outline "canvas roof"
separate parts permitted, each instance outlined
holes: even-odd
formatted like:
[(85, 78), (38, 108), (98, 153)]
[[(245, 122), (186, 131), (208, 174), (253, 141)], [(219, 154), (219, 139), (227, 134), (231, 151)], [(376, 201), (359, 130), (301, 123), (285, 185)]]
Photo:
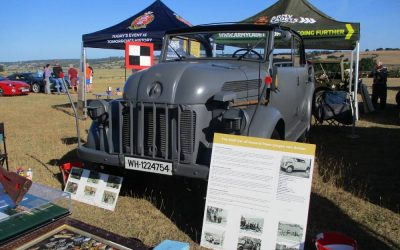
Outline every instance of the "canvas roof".
[(360, 38), (360, 23), (344, 22), (335, 20), (318, 9), (306, 0), (279, 0), (275, 4), (248, 18), (242, 21), (244, 23), (271, 24), (280, 24), (292, 28), (301, 34), (304, 40), (306, 50), (307, 49), (347, 50), (354, 50), (356, 43)]
[(189, 27), (191, 24), (171, 10), (161, 0), (156, 0), (155, 2), (143, 10), (123, 21), (117, 24), (93, 33), (82, 35), (83, 47), (111, 49), (125, 49), (125, 42), (130, 41), (154, 43), (155, 49), (160, 49), (162, 44), (162, 38), (167, 30), (178, 28)]

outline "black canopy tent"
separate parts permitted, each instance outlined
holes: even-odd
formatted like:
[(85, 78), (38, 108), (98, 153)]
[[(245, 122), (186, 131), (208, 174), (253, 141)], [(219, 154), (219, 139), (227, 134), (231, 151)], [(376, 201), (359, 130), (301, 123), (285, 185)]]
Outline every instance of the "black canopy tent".
[(117, 24), (102, 30), (93, 33), (82, 35), (83, 47), (111, 49), (116, 49), (125, 50), (125, 42), (130, 41), (153, 43), (157, 51), (162, 47), (162, 39), (166, 30), (191, 26), (185, 19), (175, 13), (163, 3), (159, 0), (156, 0), (155, 2), (143, 10), (123, 21)]
[(262, 11), (242, 21), (245, 23), (270, 24), (281, 24), (289, 27), (300, 33), (303, 37), (306, 49), (348, 50), (352, 50), (356, 48), (358, 42), (360, 37), (360, 23), (343, 22), (337, 21), (320, 11), (306, 0), (280, 0), (273, 5)]
[[(306, 49), (344, 50), (351, 50), (351, 65), (350, 69), (353, 70), (355, 60), (355, 71), (354, 80), (352, 72), (350, 75), (350, 82), (358, 82), (359, 45), (360, 33), (360, 23), (344, 22), (337, 21), (322, 12), (306, 0), (279, 0), (275, 4), (244, 20), (240, 23), (273, 24), (280, 24), (289, 27), (298, 32), (302, 35)], [(357, 93), (358, 84), (354, 84), (353, 96), (356, 120), (358, 117)]]
[(160, 0), (156, 0), (155, 2), (143, 10), (123, 21), (110, 27), (91, 33), (82, 35), (81, 65), (80, 84), (78, 98), (78, 106), (79, 116), (86, 119), (86, 70), (86, 48), (93, 48), (112, 49), (125, 50), (125, 42), (141, 42), (154, 43), (154, 50), (160, 50), (162, 45), (162, 41), (165, 31), (177, 28), (182, 28), (191, 26), (191, 24), (173, 11)]

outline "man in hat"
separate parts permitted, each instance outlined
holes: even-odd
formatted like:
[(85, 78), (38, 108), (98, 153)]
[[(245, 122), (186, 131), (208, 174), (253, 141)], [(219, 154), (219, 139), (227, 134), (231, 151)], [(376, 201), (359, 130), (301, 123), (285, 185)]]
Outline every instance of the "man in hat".
[(375, 67), (371, 73), (371, 75), (374, 79), (373, 78), (372, 93), (372, 102), (376, 110), (378, 106), (378, 98), (380, 103), (380, 106), (379, 104), (380, 109), (385, 109), (386, 105), (387, 93), (387, 74), (388, 76), (387, 68), (383, 66), (382, 62), (378, 61)]

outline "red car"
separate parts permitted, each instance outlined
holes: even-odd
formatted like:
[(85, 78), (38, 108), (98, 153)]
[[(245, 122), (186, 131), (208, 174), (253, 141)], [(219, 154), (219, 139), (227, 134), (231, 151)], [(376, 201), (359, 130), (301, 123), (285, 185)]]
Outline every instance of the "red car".
[(0, 96), (22, 95), (26, 95), (29, 93), (30, 89), (30, 85), (26, 83), (19, 81), (10, 80), (6, 78), (2, 77), (0, 77)]

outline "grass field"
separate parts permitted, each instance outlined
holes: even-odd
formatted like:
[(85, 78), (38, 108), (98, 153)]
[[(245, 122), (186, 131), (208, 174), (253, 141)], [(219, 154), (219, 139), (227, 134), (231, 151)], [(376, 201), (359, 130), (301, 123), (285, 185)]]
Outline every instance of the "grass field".
[[(312, 127), (311, 142), (317, 144), (316, 172), (314, 171), (307, 235), (306, 249), (313, 249), (312, 239), (318, 233), (325, 231), (340, 231), (358, 240), (361, 249), (400, 249), (400, 190), (399, 186), (400, 174), (400, 128), (399, 111), (394, 103), (394, 95), (400, 88), (400, 79), (389, 79), (389, 104), (386, 110), (370, 114), (361, 114), (355, 130), (360, 139), (350, 139), (346, 136), (352, 133), (351, 127), (321, 125)], [(199, 249), (198, 243), (200, 239), (206, 184), (200, 181), (194, 181), (172, 177), (164, 177), (135, 173), (129, 173), (124, 176), (123, 187), (114, 213), (74, 201), (72, 217), (124, 236), (137, 238), (149, 245), (155, 245), (165, 239), (171, 239), (190, 242), (192, 249)], [(59, 189), (62, 185), (60, 172), (58, 166), (62, 163), (75, 160), (76, 136), (74, 120), (66, 95), (59, 95), (30, 94), (29, 96), (13, 97), (0, 97), (0, 121), (5, 123), (10, 166), (14, 171), (17, 167), (32, 168), (34, 181)], [(95, 70), (94, 87), (93, 92), (104, 92), (108, 86), (114, 87), (122, 87), (124, 82), (124, 69), (101, 69)], [(90, 125), (90, 120), (81, 123), (82, 135)], [(366, 85), (372, 85), (367, 78)]]
[[(397, 50), (393, 51), (386, 51), (382, 50), (384, 51), (364, 51), (360, 52), (360, 59), (365, 58), (373, 58), (377, 61), (381, 61), (383, 62), (385, 66), (389, 66), (391, 68), (396, 69), (398, 70), (400, 65), (399, 62), (400, 55), (400, 51)], [(350, 60), (351, 53), (349, 52), (343, 52), (339, 51), (332, 54), (331, 55), (335, 56), (338, 58), (342, 56), (347, 59)], [(322, 55), (321, 58), (325, 59), (330, 55)]]

